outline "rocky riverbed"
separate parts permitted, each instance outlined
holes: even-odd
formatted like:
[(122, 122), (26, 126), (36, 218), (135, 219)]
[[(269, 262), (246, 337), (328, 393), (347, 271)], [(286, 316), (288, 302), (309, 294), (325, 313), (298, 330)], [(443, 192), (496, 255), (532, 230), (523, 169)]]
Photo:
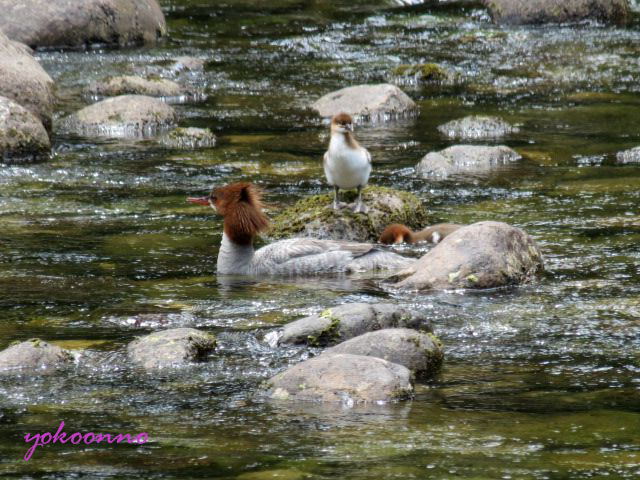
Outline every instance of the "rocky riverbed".
[[(639, 24), (637, 8), (601, 8), (605, 2), (571, 2), (560, 17), (545, 1), (301, 2), (296, 0), (207, 2), (176, 0), (121, 2), (85, 2), (83, 12), (50, 11), (68, 2), (29, 2), (28, 29), (1, 30), (15, 38), (0, 36), (0, 107), (0, 316), (0, 402), (0, 476), (64, 478), (79, 474), (107, 478), (355, 478), (634, 478), (638, 475), (637, 398), (639, 381), (640, 173), (634, 149), (640, 145)], [(367, 85), (368, 109), (354, 101), (355, 135), (374, 157), (371, 185), (409, 194), (424, 223), (451, 222), (468, 225), (438, 244), (384, 247), (426, 262), (423, 273), (388, 282), (388, 273), (286, 280), (219, 277), (214, 270), (223, 225), (211, 210), (187, 205), (185, 197), (206, 194), (213, 185), (250, 180), (264, 189), (268, 215), (285, 230), (302, 222), (278, 217), (307, 198), (330, 202), (321, 164), (329, 129), (317, 100), (356, 85)], [(63, 419), (71, 432), (148, 432), (147, 445), (47, 445), (25, 463), (25, 433), (54, 431)], [(324, 327), (284, 342), (284, 332), (314, 319)], [(459, 242), (491, 257), (491, 262), (446, 263), (470, 253)], [(386, 211), (380, 210), (375, 224), (359, 219), (372, 240)], [(145, 107), (117, 104), (121, 95), (135, 95)], [(494, 248), (504, 246), (528, 253), (501, 258)], [(499, 221), (499, 237), (482, 228)], [(327, 368), (333, 384), (316, 379)], [(537, 16), (522, 8), (536, 4)], [(419, 168), (422, 159), (438, 162)]]

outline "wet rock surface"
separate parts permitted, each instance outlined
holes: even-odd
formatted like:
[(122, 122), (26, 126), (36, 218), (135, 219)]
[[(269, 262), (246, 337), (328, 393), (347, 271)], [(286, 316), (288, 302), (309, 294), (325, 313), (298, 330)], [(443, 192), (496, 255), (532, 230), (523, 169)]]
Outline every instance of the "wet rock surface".
[(468, 116), (463, 118), (450, 121), (438, 127), (439, 131), (448, 138), (462, 140), (476, 140), (501, 138), (511, 133), (520, 131), (517, 127), (511, 125), (498, 117), (484, 116)]
[(501, 222), (486, 221), (476, 223), (459, 229), (447, 237), (429, 252), (407, 269), (389, 278), (397, 288), (425, 291), (435, 289), (451, 289), (460, 288), (479, 289), (521, 284), (530, 281), (543, 271), (543, 257), (534, 240), (523, 230)]
[(556, 0), (483, 0), (494, 21), (503, 24), (533, 24), (556, 23), (577, 22), (587, 20), (592, 20), (623, 25), (628, 19), (630, 11), (628, 0), (564, 0), (560, 2)]
[(432, 376), (440, 368), (444, 355), (440, 343), (433, 334), (429, 334), (406, 328), (392, 328), (366, 333), (343, 342), (324, 351), (323, 355), (336, 353), (371, 356), (383, 359), (406, 367), (413, 373), (422, 377)]
[(446, 178), (453, 175), (480, 174), (486, 173), (496, 167), (516, 161), (522, 158), (516, 151), (504, 145), (499, 146), (457, 145), (438, 152), (430, 152), (416, 165), (416, 175), (425, 178)]
[(50, 152), (50, 142), (47, 132), (38, 118), (32, 113), (20, 105), (0, 95), (0, 162), (9, 163), (27, 163), (46, 159)]
[(81, 2), (72, 2), (65, 0), (27, 0), (18, 2), (11, 0), (0, 0), (0, 29), (10, 38), (34, 47), (78, 47), (97, 43), (113, 45), (144, 44), (155, 43), (157, 39), (166, 34), (166, 26), (164, 16), (156, 0), (85, 0)]
[(280, 400), (307, 401), (341, 403), (347, 406), (364, 403), (388, 402), (407, 398), (411, 396), (413, 390), (410, 371), (405, 367), (376, 357), (344, 354), (325, 354), (297, 364), (267, 381), (265, 387), (270, 398)]
[(159, 138), (158, 141), (165, 146), (169, 148), (189, 150), (199, 148), (210, 148), (215, 146), (216, 142), (216, 136), (208, 129), (189, 127), (191, 128), (177, 128)]
[(623, 151), (617, 153), (616, 158), (617, 162), (621, 164), (640, 164), (640, 147), (635, 147), (635, 148)]
[(313, 104), (312, 108), (324, 117), (331, 117), (342, 112), (376, 122), (417, 114), (417, 106), (412, 99), (396, 86), (389, 84), (378, 84), (376, 85), (359, 85), (345, 88), (324, 95)]
[(304, 343), (314, 346), (324, 346), (336, 344), (371, 331), (400, 327), (416, 329), (431, 332), (432, 328), (429, 318), (421, 312), (389, 303), (370, 304), (366, 303), (351, 303), (327, 309), (318, 314), (303, 318), (285, 325), (278, 343)]
[(89, 91), (92, 95), (107, 96), (114, 96), (130, 94), (144, 95), (154, 97), (177, 97), (188, 94), (186, 89), (177, 83), (170, 80), (159, 78), (148, 79), (136, 76), (131, 76), (127, 75), (114, 77), (92, 84)]
[(130, 343), (127, 350), (129, 359), (135, 364), (147, 370), (175, 367), (182, 367), (206, 357), (216, 347), (216, 340), (213, 335), (191, 328), (178, 328), (153, 333), (144, 337), (139, 338)]
[[(50, 129), (54, 100), (54, 83), (52, 79), (31, 54), (29, 48), (22, 44), (10, 40), (2, 31), (0, 26), (0, 95), (9, 98), (34, 113), (48, 130)], [(0, 2), (1, 18), (5, 18)]]
[[(307, 236), (322, 239), (365, 241), (375, 242), (384, 228), (391, 223), (402, 223), (414, 229), (429, 223), (429, 216), (420, 199), (411, 193), (377, 186), (368, 186), (363, 191), (363, 201), (368, 209), (368, 213), (353, 213), (351, 206), (337, 210), (332, 209), (333, 194), (316, 195), (304, 198), (275, 217), (269, 234), (275, 238), (281, 238), (295, 236)], [(341, 201), (353, 202), (356, 197), (355, 191), (340, 191)]]
[(72, 362), (73, 358), (72, 354), (68, 351), (38, 339), (33, 339), (13, 345), (0, 352), (0, 376), (14, 374), (37, 374), (50, 373), (61, 367)]
[(122, 138), (141, 138), (153, 136), (175, 124), (176, 120), (176, 114), (173, 108), (160, 100), (152, 97), (137, 95), (123, 95), (104, 100), (84, 108), (62, 120), (61, 127), (64, 131), (88, 137), (95, 136)]

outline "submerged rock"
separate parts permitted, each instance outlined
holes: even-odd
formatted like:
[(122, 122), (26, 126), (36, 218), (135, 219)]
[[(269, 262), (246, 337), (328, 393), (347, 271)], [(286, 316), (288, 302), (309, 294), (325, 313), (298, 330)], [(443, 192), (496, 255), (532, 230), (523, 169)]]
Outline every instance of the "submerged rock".
[(392, 328), (412, 328), (432, 332), (431, 322), (425, 315), (418, 311), (406, 309), (395, 304), (385, 303), (372, 304), (364, 303), (351, 303), (327, 309), (318, 314), (303, 318), (285, 325), (279, 339), (279, 343), (304, 343), (314, 346), (324, 346), (336, 344), (371, 331)]
[(413, 80), (418, 83), (429, 84), (439, 84), (447, 82), (450, 80), (450, 76), (447, 70), (436, 64), (432, 63), (426, 63), (428, 64), (406, 65), (400, 65), (394, 68), (393, 74), (401, 78), (408, 78)]
[(390, 362), (405, 366), (414, 374), (424, 377), (433, 375), (441, 366), (444, 355), (439, 341), (433, 334), (422, 333), (412, 329), (404, 328), (391, 328), (363, 334), (346, 341), (326, 350), (322, 355), (339, 353), (370, 356), (381, 358)]
[(47, 158), (50, 152), (50, 140), (44, 127), (38, 118), (32, 113), (18, 104), (0, 95), (0, 162), (11, 163), (27, 163)]
[(177, 328), (153, 333), (144, 337), (139, 338), (130, 343), (128, 347), (128, 356), (132, 362), (148, 370), (172, 367), (180, 367), (202, 359), (216, 347), (216, 340), (213, 335), (191, 328)]
[(508, 134), (518, 132), (518, 128), (511, 125), (500, 118), (488, 116), (468, 116), (461, 119), (454, 120), (439, 126), (438, 130), (447, 137), (452, 139), (471, 140), (501, 138)]
[(99, 43), (115, 45), (142, 44), (155, 43), (157, 39), (166, 34), (166, 26), (164, 16), (156, 0), (85, 0), (78, 2), (63, 0), (23, 0), (19, 2), (12, 0), (0, 0), (0, 28), (10, 38), (34, 47), (76, 47)]
[(518, 160), (522, 158), (516, 151), (504, 145), (495, 146), (457, 145), (438, 152), (430, 152), (416, 165), (416, 174), (424, 178), (446, 178), (452, 175), (485, 173), (497, 166), (504, 165)]
[[(0, 31), (0, 94), (21, 105), (36, 115), (48, 131), (51, 129), (51, 121), (54, 99), (54, 82), (30, 53), (27, 46), (12, 41)], [(0, 5), (0, 18), (6, 17)]]
[(388, 402), (408, 398), (412, 395), (411, 373), (407, 368), (376, 357), (345, 354), (327, 354), (302, 362), (271, 378), (265, 386), (271, 399), (322, 402), (338, 402), (350, 407), (355, 404)]
[(621, 164), (640, 164), (640, 147), (636, 147), (629, 150), (618, 152), (616, 156), (617, 162)]
[(201, 71), (204, 69), (205, 60), (199, 58), (188, 56), (181, 56), (173, 59), (170, 66), (171, 70), (177, 73), (184, 71), (194, 71), (192, 72)]
[(536, 24), (577, 22), (587, 20), (593, 20), (617, 24), (623, 24), (627, 21), (630, 12), (628, 0), (492, 0), (483, 0), (494, 21), (503, 24)]
[(145, 95), (153, 97), (179, 97), (187, 94), (186, 90), (179, 84), (170, 80), (160, 78), (154, 79), (147, 79), (140, 77), (127, 75), (114, 77), (92, 84), (90, 88), (90, 93), (95, 95), (106, 96), (115, 96), (129, 94)]
[(68, 351), (38, 339), (32, 339), (27, 341), (15, 344), (0, 352), (0, 375), (3, 375), (15, 373), (20, 374), (49, 373), (73, 361), (73, 355)]
[(192, 128), (177, 128), (159, 138), (159, 142), (170, 148), (179, 149), (183, 149), (210, 148), (216, 146), (216, 136), (208, 129), (196, 128), (190, 127)]
[(417, 106), (414, 101), (396, 86), (389, 84), (378, 84), (376, 85), (361, 85), (349, 87), (324, 95), (313, 104), (312, 108), (324, 117), (331, 117), (339, 113), (343, 112), (376, 122), (411, 115), (417, 113)]
[(425, 291), (435, 289), (449, 289), (466, 288), (475, 289), (492, 288), (519, 284), (527, 282), (543, 271), (543, 260), (542, 255), (535, 242), (525, 231), (502, 222), (484, 221), (464, 227), (452, 233), (430, 251), (408, 268), (389, 278), (399, 288)]
[(153, 136), (159, 132), (174, 125), (176, 121), (176, 115), (174, 109), (162, 101), (152, 97), (137, 95), (125, 95), (107, 99), (89, 106), (65, 118), (62, 122), (62, 130), (85, 136), (100, 136), (120, 138), (139, 138)]
[[(285, 210), (274, 219), (270, 234), (275, 238), (298, 236), (307, 236), (322, 239), (365, 241), (376, 241), (380, 232), (390, 223), (402, 223), (414, 229), (429, 223), (429, 216), (420, 199), (411, 193), (378, 186), (368, 186), (363, 191), (363, 200), (368, 209), (367, 214), (355, 213), (348, 207), (336, 211), (332, 209), (333, 194), (318, 195), (305, 198)], [(355, 191), (340, 191), (341, 200), (355, 200)]]

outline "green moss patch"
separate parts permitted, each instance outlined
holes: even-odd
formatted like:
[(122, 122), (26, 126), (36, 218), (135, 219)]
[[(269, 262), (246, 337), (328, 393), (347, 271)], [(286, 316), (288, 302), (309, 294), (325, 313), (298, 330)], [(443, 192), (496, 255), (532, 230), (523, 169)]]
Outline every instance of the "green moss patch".
[[(295, 236), (312, 236), (318, 238), (325, 238), (361, 241), (376, 241), (379, 235), (386, 226), (393, 223), (402, 223), (414, 229), (420, 229), (429, 223), (430, 218), (420, 199), (411, 193), (378, 186), (370, 186), (363, 191), (363, 200), (369, 209), (368, 214), (354, 213), (349, 207), (336, 211), (332, 209), (333, 194), (318, 195), (305, 198), (285, 210), (273, 220), (270, 236), (274, 238), (283, 238)], [(354, 202), (356, 195), (355, 191), (341, 192), (341, 201)]]

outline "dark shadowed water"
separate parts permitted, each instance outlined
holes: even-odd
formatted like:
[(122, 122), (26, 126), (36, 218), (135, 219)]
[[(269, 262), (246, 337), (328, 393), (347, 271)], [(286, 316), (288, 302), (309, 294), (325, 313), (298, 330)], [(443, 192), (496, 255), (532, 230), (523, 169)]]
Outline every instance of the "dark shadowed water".
[[(172, 152), (151, 142), (98, 141), (53, 135), (55, 156), (47, 164), (0, 167), (0, 347), (37, 336), (78, 352), (74, 370), (50, 377), (0, 379), (0, 476), (11, 478), (104, 478), (375, 479), (398, 478), (532, 479), (639, 478), (640, 466), (640, 167), (616, 165), (615, 152), (640, 145), (640, 20), (623, 29), (594, 25), (502, 28), (492, 25), (485, 10), (473, 2), (315, 1), (162, 1), (171, 34), (157, 49), (38, 52), (38, 58), (57, 83), (60, 96), (59, 117), (91, 102), (82, 92), (92, 80), (122, 72), (171, 76), (166, 60), (181, 54), (207, 59), (205, 70), (178, 78), (206, 92), (207, 100), (177, 106), (183, 126), (210, 127), (220, 138), (216, 149)], [(527, 230), (541, 245), (548, 272), (534, 285), (502, 291), (418, 295), (386, 291), (375, 278), (328, 278), (303, 282), (257, 281), (219, 282), (214, 271), (222, 224), (210, 210), (186, 204), (185, 196), (205, 194), (211, 186), (244, 179), (263, 185), (272, 213), (306, 195), (327, 191), (320, 165), (328, 127), (304, 108), (320, 95), (354, 83), (397, 81), (421, 106), (418, 119), (357, 127), (357, 137), (374, 155), (372, 182), (414, 191), (438, 219), (466, 223), (489, 219), (509, 222)], [(263, 380), (314, 353), (306, 348), (272, 348), (263, 341), (264, 334), (292, 319), (346, 302), (385, 300), (427, 309), (447, 351), (442, 373), (429, 384), (418, 384), (415, 400), (395, 405), (352, 409), (266, 403), (254, 394)], [(503, 141), (523, 154), (524, 160), (488, 176), (436, 183), (416, 178), (413, 167), (425, 153), (451, 145), (435, 130), (440, 123), (472, 113), (496, 114), (520, 126), (520, 132)], [(125, 344), (146, 332), (174, 326), (195, 326), (217, 334), (220, 346), (209, 362), (184, 372), (144, 375), (127, 365)], [(39, 447), (27, 463), (25, 433), (54, 432), (63, 419), (69, 432), (148, 432), (146, 445), (58, 445)], [(421, 86), (393, 76), (396, 65), (435, 61), (451, 73), (449, 84)]]

